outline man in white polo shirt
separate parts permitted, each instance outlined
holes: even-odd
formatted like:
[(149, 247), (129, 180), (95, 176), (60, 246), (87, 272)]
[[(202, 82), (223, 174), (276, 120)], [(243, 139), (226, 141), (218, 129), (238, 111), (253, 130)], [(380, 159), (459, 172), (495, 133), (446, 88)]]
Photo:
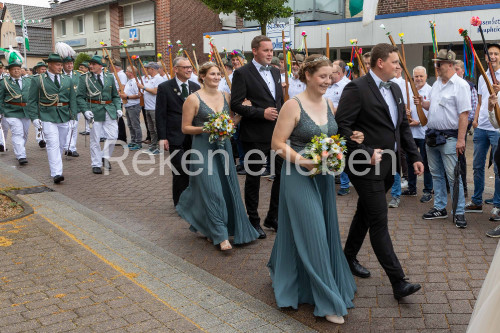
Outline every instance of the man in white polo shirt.
[[(430, 101), (424, 101), (422, 97), (418, 98), (414, 97), (415, 104), (422, 104), (425, 109), (429, 110), (426, 137), (426, 147), (429, 167), (432, 175), (435, 195), (434, 200), (434, 207), (428, 212), (423, 215), (423, 219), (430, 219), (447, 218), (447, 191), (444, 177), (447, 177), (450, 187), (450, 192), (453, 196), (454, 172), (458, 159), (458, 154), (465, 153), (465, 134), (468, 122), (468, 115), (471, 110), (470, 86), (456, 74), (454, 67), (456, 56), (453, 51), (443, 49), (438, 52), (435, 65), (438, 73), (437, 80), (432, 87), (430, 94)], [(459, 228), (465, 228), (467, 224), (465, 217), (465, 201), (463, 185), (460, 176), (457, 206), (455, 213), (455, 225)]]

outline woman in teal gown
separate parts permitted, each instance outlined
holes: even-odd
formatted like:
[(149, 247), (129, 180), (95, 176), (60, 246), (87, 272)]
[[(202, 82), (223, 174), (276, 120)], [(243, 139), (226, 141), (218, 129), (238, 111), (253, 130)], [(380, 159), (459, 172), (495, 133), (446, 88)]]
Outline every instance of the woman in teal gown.
[[(282, 169), (281, 177), (278, 222), (279, 227), (270, 259), (268, 263), (276, 300), (278, 306), (297, 308), (299, 304), (306, 303), (315, 305), (314, 316), (325, 317), (329, 321), (339, 324), (343, 323), (348, 308), (352, 308), (356, 285), (343, 252), (340, 238), (336, 204), (334, 175), (322, 174), (311, 177), (306, 173), (314, 168), (313, 162), (300, 154), (313, 137), (324, 133), (330, 136), (337, 134), (337, 127), (331, 103), (323, 95), (331, 82), (330, 76), (332, 69), (330, 61), (322, 55), (311, 55), (306, 60), (300, 70), (299, 77), (307, 86), (305, 91), (285, 103), (280, 112), (272, 140), (272, 148), (280, 154), (286, 161)], [(359, 132), (353, 132), (352, 140), (362, 142), (363, 134)]]
[[(230, 140), (226, 139), (222, 145), (209, 142), (209, 133), (203, 132), (203, 125), (209, 118), (209, 114), (224, 112), (230, 114), (228, 96), (218, 90), (218, 86), (221, 78), (220, 70), (215, 63), (210, 62), (202, 65), (199, 70), (199, 79), (202, 84), (202, 88), (187, 98), (183, 107), (182, 132), (188, 135), (192, 135), (192, 150), (197, 153), (192, 155), (189, 167), (191, 174), (188, 187), (182, 194), (176, 207), (177, 213), (191, 225), (190, 230), (201, 233), (212, 241), (214, 245), (220, 244), (221, 250), (228, 250), (232, 248), (228, 236), (234, 236), (234, 244), (248, 243), (258, 238), (259, 235), (248, 219), (241, 196), (236, 170), (234, 165)], [(239, 122), (238, 115), (233, 120)]]

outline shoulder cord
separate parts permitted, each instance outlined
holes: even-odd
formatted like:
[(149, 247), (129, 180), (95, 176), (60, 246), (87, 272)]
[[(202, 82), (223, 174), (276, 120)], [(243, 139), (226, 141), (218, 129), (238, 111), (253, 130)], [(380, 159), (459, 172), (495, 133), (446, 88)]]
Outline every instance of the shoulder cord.
[(13, 100), (14, 99), (22, 98), (22, 93), (18, 95), (18, 94), (15, 93), (9, 83), (7, 83), (7, 79), (4, 79), (4, 84), (11, 97), (5, 100), (7, 102), (9, 102)]
[(43, 76), (41, 74), (40, 77), (40, 86), (44, 94), (45, 98), (49, 100), (52, 103), (42, 103), (39, 97), (39, 104), (43, 106), (53, 106), (53, 105), (58, 103), (59, 101), (59, 95), (58, 93), (54, 94), (48, 94), (44, 86), (43, 80)]
[[(89, 81), (89, 79), (90, 75), (88, 73), (85, 79), (87, 91), (89, 97), (94, 97), (99, 96), (99, 99), (100, 101), (102, 97), (101, 92), (95, 85), (93, 82)], [(94, 91), (91, 90), (89, 84), (89, 83), (93, 85)]]

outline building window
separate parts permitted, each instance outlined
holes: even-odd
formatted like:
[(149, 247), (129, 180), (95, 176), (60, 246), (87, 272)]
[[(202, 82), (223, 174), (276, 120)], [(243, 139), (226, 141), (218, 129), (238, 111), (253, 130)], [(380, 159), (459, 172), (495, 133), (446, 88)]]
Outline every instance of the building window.
[(60, 20), (59, 23), (59, 37), (63, 37), (66, 36), (66, 20)]
[(154, 2), (148, 1), (147, 2), (143, 2), (125, 6), (123, 8), (124, 26), (130, 26), (143, 23), (154, 22)]
[(97, 31), (107, 30), (106, 17), (106, 11), (100, 11), (94, 14), (94, 30)]
[(73, 21), (74, 23), (74, 33), (77, 34), (83, 34), (84, 32), (84, 16), (76, 16)]

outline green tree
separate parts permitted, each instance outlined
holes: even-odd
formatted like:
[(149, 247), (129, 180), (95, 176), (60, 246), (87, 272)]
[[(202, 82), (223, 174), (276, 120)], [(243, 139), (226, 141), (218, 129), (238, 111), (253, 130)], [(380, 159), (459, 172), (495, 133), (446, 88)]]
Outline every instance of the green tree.
[(260, 25), (262, 34), (266, 35), (266, 24), (270, 22), (275, 18), (291, 16), (293, 12), (291, 8), (285, 5), (288, 2), (285, 0), (201, 0), (204, 4), (216, 12), (220, 13), (229, 14), (235, 12), (240, 17), (246, 20), (257, 20)]
[(86, 53), (79, 53), (76, 58), (74, 64), (74, 69), (77, 70), (82, 62), (87, 61), (91, 59), (91, 56)]

